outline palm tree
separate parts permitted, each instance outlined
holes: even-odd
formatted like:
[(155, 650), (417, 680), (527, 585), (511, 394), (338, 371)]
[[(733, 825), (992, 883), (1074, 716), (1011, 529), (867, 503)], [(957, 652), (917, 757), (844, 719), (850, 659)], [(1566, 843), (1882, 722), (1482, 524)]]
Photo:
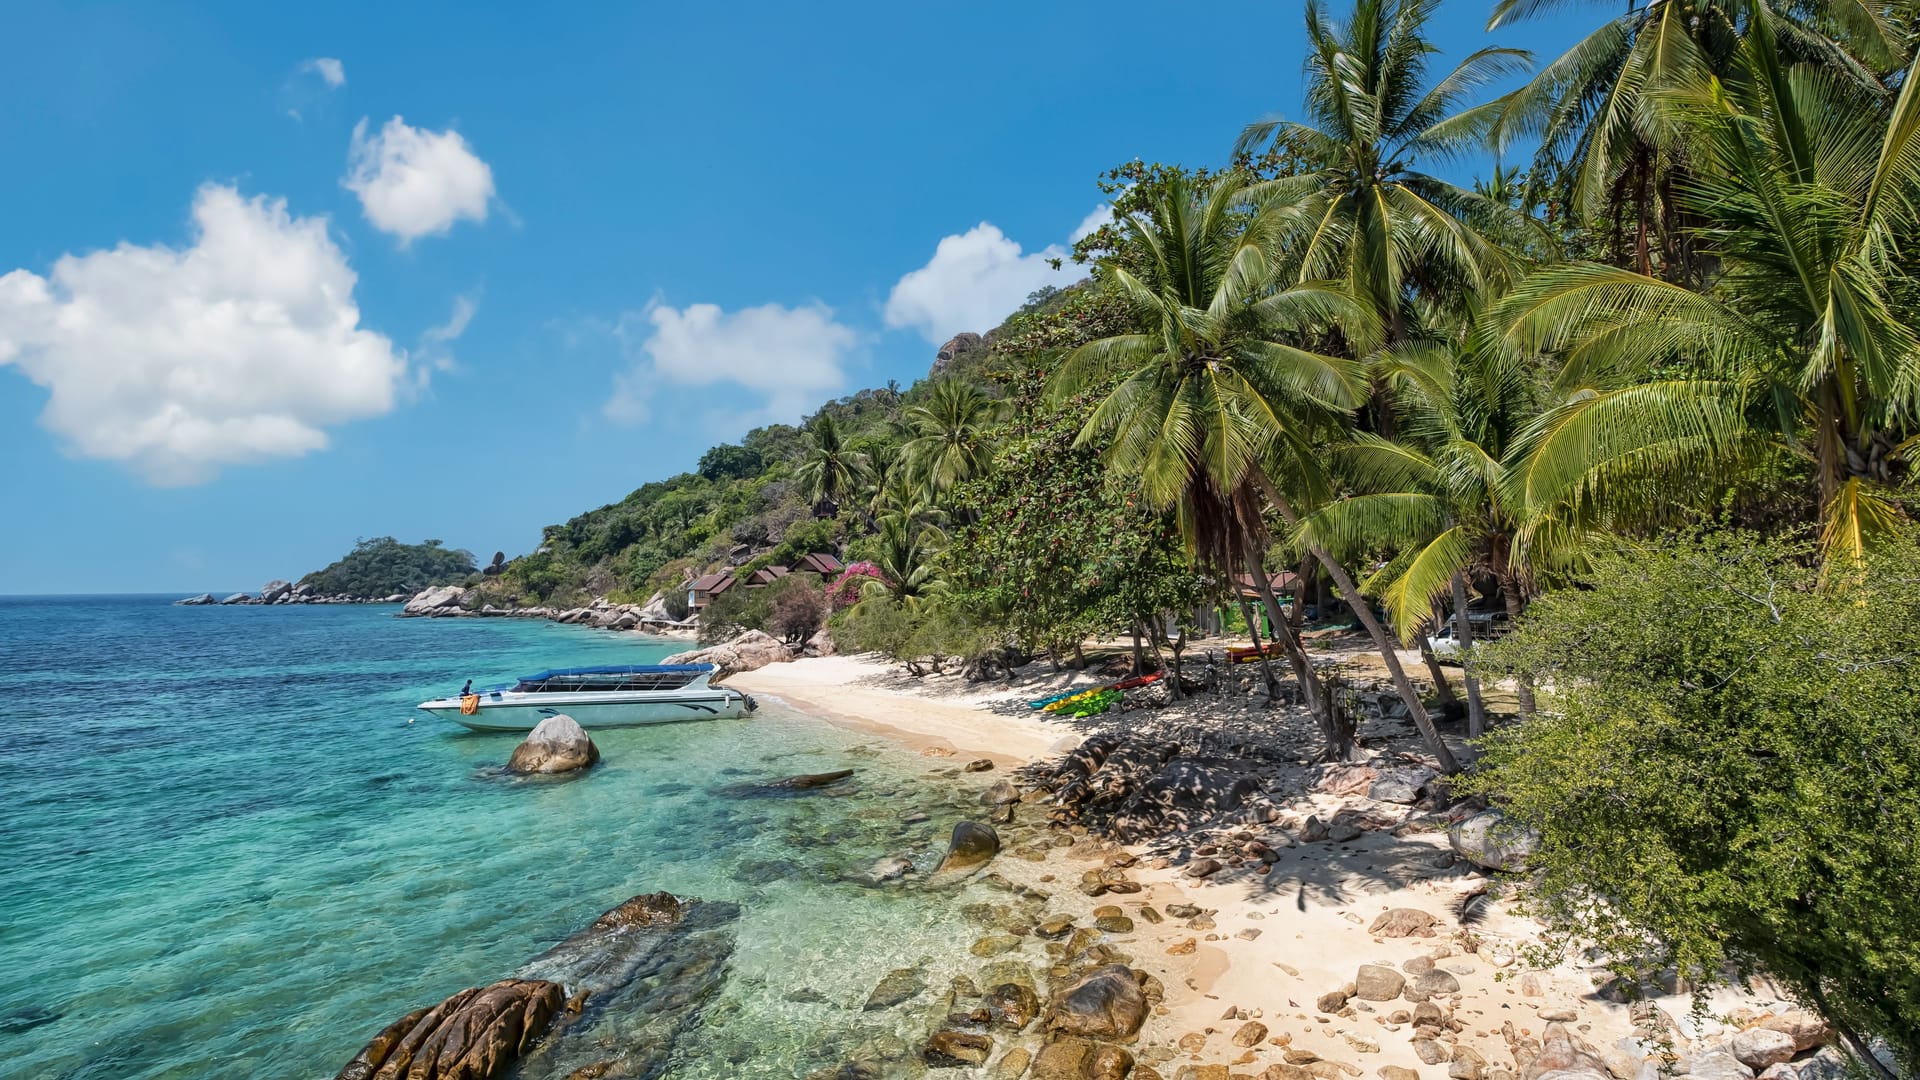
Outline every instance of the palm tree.
[(1524, 352), (1562, 352), (1571, 373), (1691, 367), (1687, 378), (1662, 382), (1667, 396), (1634, 386), (1572, 402), (1533, 433), (1521, 496), (1532, 505), (1595, 506), (1620, 493), (1615, 470), (1636, 468), (1638, 432), (1675, 422), (1676, 409), (1688, 409), (1702, 464), (1732, 458), (1759, 432), (1781, 441), (1810, 460), (1821, 507), (1823, 551), (1856, 557), (1901, 515), (1893, 488), (1907, 475), (1920, 403), (1920, 341), (1903, 314), (1920, 308), (1911, 237), (1920, 231), (1920, 95), (1909, 77), (1888, 114), (1877, 95), (1827, 68), (1783, 63), (1776, 48), (1775, 19), (1758, 10), (1729, 77), (1709, 77), (1665, 98), (1671, 122), (1683, 127), (1697, 168), (1680, 194), (1722, 270), (1716, 288), (1704, 293), (1603, 264), (1574, 264), (1542, 271), (1519, 285), (1493, 312), (1501, 343)]
[(796, 471), (796, 477), (818, 517), (829, 516), (836, 511), (839, 503), (858, 492), (869, 467), (866, 455), (850, 449), (844, 442), (838, 426), (829, 414), (819, 413), (806, 428), (808, 447)]
[(992, 445), (989, 430), (1000, 414), (1000, 404), (989, 398), (971, 383), (957, 378), (945, 378), (936, 383), (925, 399), (905, 409), (905, 420), (914, 434), (903, 451), (914, 472), (935, 496), (943, 496), (956, 485), (984, 474), (991, 463)]
[(866, 582), (863, 589), (868, 597), (912, 608), (941, 592), (942, 584), (938, 577), (934, 559), (946, 542), (946, 534), (937, 527), (903, 516), (883, 519), (871, 561), (885, 579)]
[[(1242, 154), (1269, 144), (1304, 162), (1308, 171), (1262, 184), (1260, 196), (1280, 209), (1289, 228), (1286, 246), (1300, 282), (1341, 279), (1370, 312), (1389, 346), (1405, 339), (1411, 287), (1425, 276), (1444, 273), (1477, 293), (1506, 274), (1513, 261), (1498, 241), (1502, 235), (1538, 231), (1504, 201), (1450, 183), (1418, 169), (1423, 157), (1444, 159), (1479, 150), (1493, 114), (1489, 107), (1468, 108), (1469, 98), (1491, 81), (1526, 64), (1529, 54), (1505, 48), (1480, 48), (1432, 85), (1426, 83), (1428, 60), (1437, 50), (1424, 33), (1438, 0), (1356, 0), (1349, 22), (1338, 24), (1325, 17), (1318, 0), (1309, 0), (1306, 11), (1308, 41), (1306, 110), (1310, 123), (1274, 119), (1248, 125), (1236, 149)], [(1385, 390), (1376, 379), (1371, 400), (1375, 430), (1391, 438), (1393, 421)]]
[[(1513, 505), (1510, 452), (1540, 412), (1537, 397), (1521, 365), (1502, 355), (1469, 350), (1464, 332), (1447, 342), (1403, 347), (1382, 360), (1409, 418), (1397, 441), (1359, 432), (1338, 454), (1358, 493), (1323, 505), (1304, 517), (1295, 537), (1349, 557), (1389, 548), (1399, 553), (1366, 583), (1366, 591), (1379, 595), (1404, 643), (1424, 631), (1438, 602), (1451, 602), (1458, 636), (1468, 652), (1466, 675), (1470, 738), (1485, 732), (1485, 713), (1470, 654), (1472, 631), (1467, 615), (1469, 575), (1495, 579), (1510, 615), (1518, 615), (1532, 586), (1532, 570), (1516, 552), (1524, 510)], [(1521, 685), (1522, 713), (1532, 712), (1531, 687)]]
[[(1908, 53), (1897, 19), (1871, 0), (1827, 0), (1795, 6), (1756, 0), (1651, 0), (1605, 22), (1558, 58), (1540, 68), (1530, 81), (1502, 98), (1494, 131), (1502, 144), (1521, 137), (1537, 138), (1536, 170), (1545, 175), (1564, 165), (1573, 206), (1589, 221), (1630, 237), (1634, 267), (1643, 274), (1654, 274), (1653, 246), (1659, 243), (1663, 275), (1672, 280), (1697, 280), (1703, 268), (1688, 244), (1692, 223), (1674, 220), (1684, 211), (1676, 195), (1689, 157), (1660, 100), (1666, 93), (1731, 71), (1747, 28), (1759, 17), (1776, 23), (1796, 56), (1819, 61), (1871, 87), (1877, 74), (1904, 67)], [(1563, 0), (1498, 0), (1487, 27), (1491, 31), (1565, 6)]]
[[(1324, 325), (1334, 316), (1366, 317), (1343, 292), (1315, 284), (1272, 290), (1268, 254), (1276, 240), (1276, 215), (1247, 208), (1247, 178), (1236, 171), (1217, 178), (1203, 198), (1179, 175), (1166, 181), (1146, 215), (1128, 214), (1118, 222), (1138, 271), (1115, 263), (1102, 268), (1112, 289), (1128, 304), (1141, 331), (1094, 340), (1071, 353), (1051, 389), (1061, 397), (1091, 390), (1099, 397), (1077, 441), (1100, 446), (1110, 467), (1136, 479), (1143, 497), (1155, 507), (1174, 508), (1199, 562), (1228, 581), (1245, 571), (1270, 612), (1280, 611), (1265, 569), (1268, 539), (1261, 503), (1272, 487), (1261, 462), (1280, 434), (1346, 415), (1362, 387), (1357, 364), (1310, 351), (1284, 340), (1283, 325)], [(1334, 756), (1346, 756), (1353, 750), (1293, 629), (1277, 618), (1273, 628)], [(1415, 718), (1449, 772), (1457, 767), (1414, 695)], [(1270, 695), (1278, 689), (1270, 669), (1265, 670)]]

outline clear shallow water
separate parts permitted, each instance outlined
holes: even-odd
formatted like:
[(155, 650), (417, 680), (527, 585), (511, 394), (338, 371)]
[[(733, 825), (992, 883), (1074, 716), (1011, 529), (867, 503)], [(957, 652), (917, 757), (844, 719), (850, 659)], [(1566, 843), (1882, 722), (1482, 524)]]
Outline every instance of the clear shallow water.
[[(595, 733), (605, 760), (587, 777), (561, 782), (516, 781), (497, 775), (515, 737), (470, 734), (413, 710), (417, 701), (549, 666), (655, 660), (678, 645), (524, 620), (398, 620), (390, 607), (178, 608), (167, 598), (0, 598), (0, 693), (11, 719), (0, 745), (0, 1057), (0, 1077), (329, 1077), (377, 1030), (407, 1010), (504, 976), (625, 897), (660, 890), (741, 904), (725, 986), (673, 1048), (670, 1077), (793, 1077), (910, 1030), (916, 1019), (860, 1013), (860, 1002), (888, 968), (929, 962), (933, 986), (970, 939), (952, 898), (858, 881), (874, 859), (904, 852), (926, 866), (972, 793), (941, 764), (771, 705), (753, 718)], [(862, 771), (845, 790), (785, 798), (734, 798), (730, 784), (851, 766)], [(804, 986), (823, 1001), (789, 1001)], [(916, 810), (933, 820), (901, 825)]]

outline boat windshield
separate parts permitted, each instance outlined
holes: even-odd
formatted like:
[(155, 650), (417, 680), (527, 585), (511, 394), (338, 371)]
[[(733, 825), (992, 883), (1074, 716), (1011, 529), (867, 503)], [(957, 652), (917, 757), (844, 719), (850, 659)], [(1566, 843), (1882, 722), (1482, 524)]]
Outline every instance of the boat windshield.
[(511, 690), (518, 693), (567, 693), (670, 690), (684, 687), (712, 669), (706, 665), (664, 665), (657, 666), (551, 671), (521, 678)]

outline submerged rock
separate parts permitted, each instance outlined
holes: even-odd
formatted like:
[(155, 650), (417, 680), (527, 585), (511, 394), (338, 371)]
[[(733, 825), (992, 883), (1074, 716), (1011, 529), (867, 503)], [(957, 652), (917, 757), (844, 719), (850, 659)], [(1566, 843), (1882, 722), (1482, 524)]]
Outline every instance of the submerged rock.
[(941, 1030), (930, 1037), (922, 1052), (922, 1059), (929, 1067), (938, 1068), (982, 1065), (992, 1053), (993, 1040), (987, 1035), (954, 1030)]
[(217, 600), (209, 593), (203, 593), (196, 596), (174, 602), (179, 606), (203, 606), (216, 604)]
[(568, 772), (590, 767), (601, 759), (598, 749), (586, 732), (572, 717), (562, 714), (544, 718), (514, 750), (506, 766), (509, 772), (524, 774), (547, 774)]
[(1110, 1039), (1128, 1039), (1138, 1032), (1147, 1015), (1148, 1004), (1142, 988), (1145, 976), (1121, 964), (1110, 964), (1095, 970), (1060, 992), (1049, 1004), (1046, 1019), (1047, 1029), (1065, 1034)]
[(832, 785), (852, 777), (855, 772), (853, 768), (822, 773), (796, 775), (762, 785), (769, 790), (807, 790)]
[(955, 825), (951, 837), (948, 851), (939, 868), (942, 871), (966, 870), (985, 864), (998, 852), (1000, 845), (998, 834), (990, 825), (968, 821), (963, 821)]
[(875, 1011), (900, 1004), (915, 997), (925, 990), (926, 985), (919, 971), (908, 967), (890, 971), (875, 987), (863, 1007), (864, 1011)]
[(336, 1080), (464, 1080), (500, 1076), (546, 1032), (566, 998), (562, 986), (549, 981), (509, 979), (481, 988), (472, 988), (458, 992), (437, 1006), (411, 1012), (376, 1035), (337, 1075)]

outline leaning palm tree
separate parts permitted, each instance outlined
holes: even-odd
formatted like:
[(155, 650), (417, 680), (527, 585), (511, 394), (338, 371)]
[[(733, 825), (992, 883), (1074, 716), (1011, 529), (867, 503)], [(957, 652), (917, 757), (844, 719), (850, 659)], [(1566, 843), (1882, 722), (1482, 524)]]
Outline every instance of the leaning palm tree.
[[(1178, 175), (1168, 180), (1146, 214), (1128, 214), (1118, 223), (1133, 258), (1102, 268), (1111, 288), (1126, 302), (1142, 331), (1090, 341), (1070, 354), (1052, 389), (1060, 397), (1093, 389), (1100, 395), (1077, 440), (1101, 448), (1109, 466), (1133, 479), (1149, 504), (1174, 509), (1199, 563), (1228, 580), (1247, 573), (1270, 613), (1280, 610), (1265, 569), (1268, 540), (1262, 509), (1272, 487), (1261, 463), (1280, 433), (1343, 417), (1358, 399), (1362, 384), (1357, 364), (1311, 351), (1289, 341), (1288, 326), (1325, 326), (1335, 317), (1366, 318), (1344, 292), (1316, 284), (1274, 290), (1268, 254), (1276, 242), (1276, 215), (1247, 207), (1247, 178), (1236, 172), (1220, 176), (1203, 196)], [(1352, 753), (1350, 737), (1336, 721), (1324, 688), (1287, 620), (1275, 618), (1273, 629), (1335, 757)], [(1449, 772), (1457, 766), (1414, 695), (1415, 719)], [(1270, 695), (1277, 689), (1270, 669), (1265, 671)]]
[(956, 485), (984, 474), (990, 465), (993, 446), (990, 429), (1000, 413), (1000, 405), (968, 381), (946, 377), (935, 384), (925, 399), (905, 409), (905, 420), (914, 436), (903, 448), (909, 466), (927, 488), (937, 496), (943, 496)]
[[(1435, 82), (1428, 83), (1428, 61), (1437, 49), (1424, 34), (1438, 0), (1358, 0), (1344, 25), (1328, 19), (1316, 0), (1305, 9), (1308, 40), (1306, 114), (1309, 122), (1269, 120), (1247, 126), (1236, 147), (1242, 153), (1270, 144), (1304, 162), (1307, 171), (1262, 184), (1260, 195), (1277, 208), (1287, 227), (1287, 247), (1298, 281), (1341, 280), (1366, 307), (1389, 347), (1406, 338), (1410, 285), (1429, 273), (1445, 273), (1477, 293), (1508, 274), (1514, 262), (1501, 241), (1538, 231), (1506, 202), (1448, 182), (1420, 169), (1426, 159), (1444, 160), (1479, 150), (1493, 111), (1469, 103), (1492, 80), (1525, 66), (1529, 54), (1505, 48), (1480, 48)], [(1374, 429), (1391, 437), (1393, 420), (1384, 388), (1376, 378), (1373, 390)]]
[[(1909, 77), (1888, 112), (1877, 95), (1823, 66), (1784, 64), (1776, 47), (1775, 19), (1757, 10), (1733, 71), (1666, 95), (1665, 106), (1699, 165), (1681, 195), (1722, 271), (1717, 287), (1705, 293), (1600, 264), (1573, 264), (1540, 272), (1519, 285), (1493, 312), (1499, 340), (1522, 352), (1560, 352), (1569, 372), (1681, 370), (1684, 377), (1648, 385), (1686, 388), (1703, 464), (1738, 453), (1760, 432), (1802, 454), (1810, 462), (1821, 508), (1823, 552), (1857, 557), (1902, 515), (1896, 488), (1907, 476), (1920, 407), (1920, 341), (1905, 314), (1920, 308), (1919, 262), (1909, 240), (1920, 231), (1920, 92)], [(1569, 521), (1623, 493), (1616, 471), (1632, 471), (1643, 458), (1635, 433), (1674, 419), (1677, 399), (1642, 385), (1571, 400), (1530, 435), (1529, 466), (1516, 478), (1532, 506), (1567, 505)]]
[(830, 516), (842, 501), (857, 493), (868, 470), (867, 456), (848, 447), (832, 417), (823, 411), (806, 428), (808, 447), (796, 471), (796, 477), (818, 516)]
[[(1353, 492), (1304, 516), (1295, 538), (1349, 557), (1389, 549), (1399, 553), (1367, 581), (1365, 590), (1379, 596), (1403, 643), (1424, 632), (1438, 603), (1451, 603), (1459, 639), (1467, 652), (1466, 684), (1470, 737), (1484, 734), (1486, 724), (1479, 683), (1471, 665), (1472, 628), (1467, 616), (1469, 576), (1495, 580), (1510, 615), (1518, 615), (1532, 586), (1533, 573), (1518, 551), (1523, 511), (1513, 504), (1509, 452), (1540, 413), (1538, 396), (1523, 367), (1505, 355), (1470, 350), (1464, 331), (1439, 342), (1401, 347), (1382, 359), (1408, 420), (1396, 441), (1361, 432), (1336, 453)], [(1521, 685), (1522, 713), (1532, 712), (1531, 687)]]

